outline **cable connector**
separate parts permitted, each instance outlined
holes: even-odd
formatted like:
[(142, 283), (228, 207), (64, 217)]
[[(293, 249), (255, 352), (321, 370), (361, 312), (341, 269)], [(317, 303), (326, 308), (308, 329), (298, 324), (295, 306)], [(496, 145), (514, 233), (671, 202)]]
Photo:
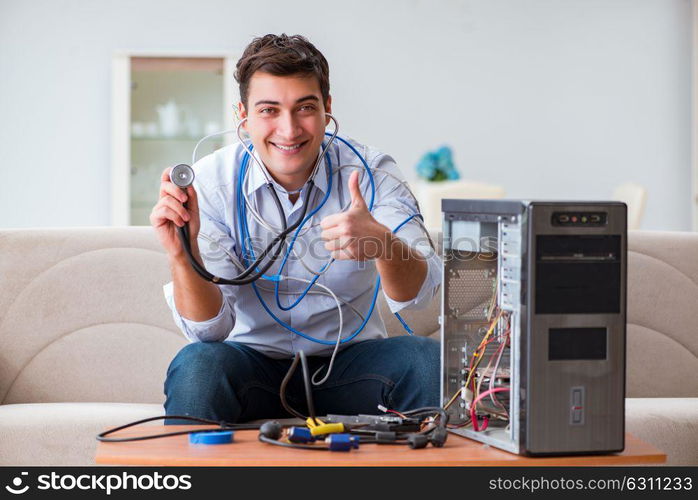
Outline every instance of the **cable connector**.
[(397, 433), (393, 431), (375, 431), (375, 437), (376, 443), (382, 444), (395, 442), (397, 439)]
[(340, 422), (336, 423), (326, 423), (321, 420), (322, 419), (309, 417), (306, 420), (306, 424), (311, 431), (312, 435), (315, 436), (327, 434), (340, 433), (344, 432), (345, 428), (344, 424)]
[(426, 435), (422, 434), (413, 433), (408, 435), (407, 439), (408, 445), (411, 449), (418, 449), (425, 448), (429, 441), (428, 437)]
[(277, 421), (267, 421), (261, 425), (260, 430), (260, 435), (265, 437), (269, 439), (276, 440), (280, 438), (282, 434), (283, 427), (281, 423)]
[(309, 428), (311, 435), (315, 437), (320, 435), (333, 434), (343, 433), (345, 430), (344, 423), (321, 423)]
[(441, 426), (437, 427), (430, 433), (429, 438), (430, 443), (435, 447), (443, 447), (446, 441), (448, 436), (448, 432), (446, 428)]
[(313, 419), (312, 417), (308, 417), (307, 419), (306, 417), (306, 423), (307, 427), (311, 429), (316, 426), (324, 424), (324, 422), (318, 418)]
[(306, 443), (315, 441), (315, 439), (311, 433), (310, 429), (306, 427), (291, 427), (287, 432), (287, 437), (290, 442), (297, 443)]
[(346, 434), (331, 434), (326, 440), (330, 451), (349, 451), (353, 448), (359, 449), (359, 437)]

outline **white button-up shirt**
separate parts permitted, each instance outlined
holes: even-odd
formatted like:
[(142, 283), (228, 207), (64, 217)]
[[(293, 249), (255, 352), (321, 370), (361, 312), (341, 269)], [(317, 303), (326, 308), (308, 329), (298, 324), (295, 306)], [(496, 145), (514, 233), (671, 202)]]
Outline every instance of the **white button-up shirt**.
[[(266, 312), (251, 285), (220, 285), (224, 300), (215, 318), (197, 322), (182, 317), (177, 310), (171, 281), (164, 288), (166, 299), (177, 325), (191, 342), (232, 340), (243, 343), (273, 358), (291, 357), (301, 349), (309, 355), (329, 355), (338, 336), (339, 317), (336, 302), (329, 294), (310, 293), (288, 312), (279, 308), (273, 290), (275, 282), (261, 279), (256, 282), (258, 292), (269, 308), (281, 321), (307, 335), (328, 342), (320, 344), (297, 335), (281, 325)], [(237, 184), (245, 149), (237, 142), (203, 158), (193, 166), (201, 220), (199, 246), (205, 266), (213, 275), (231, 279), (240, 272), (231, 259), (241, 260), (241, 236), (238, 229)], [(307, 268), (319, 272), (331, 258), (320, 236), (322, 218), (346, 209), (351, 200), (347, 183), (352, 170), (358, 168), (361, 174), (360, 189), (369, 208), (371, 194), (370, 183), (361, 162), (348, 146), (336, 140), (328, 150), (332, 168), (331, 191), (325, 204), (304, 226), (282, 271), (280, 257), (265, 274), (269, 276), (277, 274), (310, 280), (315, 276)], [(359, 328), (370, 308), (378, 274), (374, 261), (336, 260), (319, 279), (319, 283), (331, 289), (342, 301), (343, 326), (342, 338), (347, 338)], [(389, 156), (349, 140), (364, 157), (374, 176), (375, 194), (372, 215), (377, 221), (393, 230), (411, 215), (419, 213), (416, 203), (402, 182), (403, 178), (394, 160)], [(243, 190), (249, 202), (273, 229), (264, 228), (247, 209), (248, 226), (256, 257), (281, 228), (278, 210), (266, 185), (266, 178), (255, 161), (250, 158)], [(417, 220), (411, 220), (394, 234), (427, 259), (428, 273), (416, 297), (407, 302), (397, 302), (385, 296), (392, 312), (426, 306), (437, 292), (441, 277), (441, 262)], [(298, 218), (305, 203), (310, 203), (306, 215), (319, 205), (330, 187), (325, 155), (314, 178), (315, 187), (308, 201), (306, 185), (295, 203), (291, 203), (284, 188), (274, 182), (290, 227)], [(386, 337), (385, 327), (376, 307), (362, 331), (344, 346), (364, 340)], [(281, 304), (288, 307), (309, 284), (283, 278), (279, 284)], [(281, 258), (285, 254), (295, 230), (289, 236)], [(322, 291), (321, 287), (313, 286), (312, 292)]]

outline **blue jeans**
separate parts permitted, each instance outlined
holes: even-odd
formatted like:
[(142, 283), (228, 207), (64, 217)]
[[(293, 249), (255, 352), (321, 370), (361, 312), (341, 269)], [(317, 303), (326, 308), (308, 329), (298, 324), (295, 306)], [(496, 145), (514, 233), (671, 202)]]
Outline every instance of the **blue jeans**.
[[(258, 419), (291, 417), (281, 406), (279, 394), (280, 385), (291, 364), (291, 359), (275, 360), (237, 341), (188, 343), (176, 356), (169, 367), (164, 389), (166, 397), (165, 408), (167, 415), (187, 415), (229, 422), (241, 422)], [(437, 341), (421, 337), (404, 336), (392, 338), (368, 340), (352, 344), (338, 353), (329, 379), (322, 385), (313, 387), (313, 399), (317, 414), (377, 414), (379, 404), (391, 409), (404, 410), (426, 406), (439, 406), (440, 349)], [(300, 363), (287, 388), (287, 400), (294, 409), (308, 415)], [(311, 375), (323, 365), (327, 365), (329, 358), (312, 356), (307, 358)], [(169, 418), (167, 424), (192, 423)]]

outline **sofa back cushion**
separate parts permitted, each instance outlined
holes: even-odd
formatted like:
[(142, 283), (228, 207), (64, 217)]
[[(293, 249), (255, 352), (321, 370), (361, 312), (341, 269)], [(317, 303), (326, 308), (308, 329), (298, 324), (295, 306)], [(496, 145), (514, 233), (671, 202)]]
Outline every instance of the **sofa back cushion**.
[(629, 237), (627, 360), (627, 397), (698, 397), (698, 300), (698, 233), (631, 231)]
[[(113, 402), (160, 403), (164, 401), (163, 385), (169, 363), (187, 341), (175, 325), (163, 295), (162, 286), (171, 279), (166, 258), (150, 227), (113, 228), (21, 229), (0, 231), (0, 278), (0, 404), (39, 402)], [(437, 330), (438, 296), (431, 302), (429, 312), (408, 313), (405, 318), (418, 334), (427, 335)], [(380, 293), (378, 309), (386, 319), (389, 335), (404, 334), (402, 327), (390, 313)]]
[(2, 284), (0, 291), (0, 403), (91, 401), (154, 403), (163, 401), (163, 380), (170, 360), (186, 341), (176, 328), (163, 298), (162, 286), (169, 278), (166, 258), (149, 227), (91, 228), (16, 230), (0, 230), (0, 273)]
[[(438, 340), (440, 337), (440, 328), (438, 320), (441, 313), (441, 291), (440, 288), (428, 303), (420, 305), (418, 309), (404, 310), (399, 313), (402, 318), (416, 335), (423, 336), (429, 336)], [(383, 294), (381, 293), (378, 300), (377, 308), (384, 323), (389, 336), (398, 336), (406, 334), (406, 330), (389, 308)], [(442, 253), (442, 242), (440, 233), (436, 232), (430, 232), (430, 236), (439, 255)]]

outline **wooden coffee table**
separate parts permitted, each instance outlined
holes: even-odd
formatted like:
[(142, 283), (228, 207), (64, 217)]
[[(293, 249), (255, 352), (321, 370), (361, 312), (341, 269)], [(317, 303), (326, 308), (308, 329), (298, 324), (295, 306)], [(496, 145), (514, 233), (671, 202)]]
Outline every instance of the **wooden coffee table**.
[[(621, 453), (604, 455), (524, 458), (451, 433), (444, 448), (429, 447), (415, 451), (405, 446), (366, 444), (349, 452), (326, 452), (288, 449), (259, 442), (257, 438), (258, 431), (235, 431), (234, 443), (221, 445), (190, 445), (186, 435), (150, 440), (122, 443), (97, 443), (96, 464), (156, 466), (600, 466), (660, 464), (666, 462), (666, 455), (652, 446), (626, 433), (626, 449)], [(122, 432), (119, 437), (134, 436), (188, 429), (201, 429), (201, 426), (161, 426), (149, 425)]]

